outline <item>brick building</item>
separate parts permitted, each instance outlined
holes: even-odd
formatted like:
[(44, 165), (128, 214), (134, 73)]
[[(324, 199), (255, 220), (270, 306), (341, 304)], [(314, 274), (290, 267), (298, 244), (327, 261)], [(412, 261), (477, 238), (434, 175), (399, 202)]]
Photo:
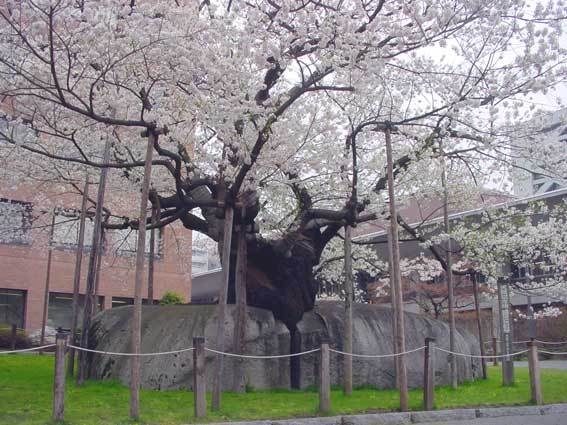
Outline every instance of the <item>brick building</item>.
[[(18, 190), (11, 190), (7, 187), (0, 187), (0, 323), (14, 323), (30, 332), (41, 328), (44, 303), (49, 249), (53, 250), (52, 255), (48, 301), (48, 315), (47, 326), (69, 328), (71, 321), (71, 306), (75, 261), (78, 236), (78, 224), (77, 211), (80, 205), (80, 196), (70, 196), (65, 188), (50, 187), (41, 192), (44, 199), (57, 199), (57, 205), (65, 204), (66, 210), (41, 202), (34, 203), (27, 200), (34, 199), (30, 188), (18, 186)], [(101, 310), (133, 303), (136, 232), (126, 230), (107, 230), (104, 237), (104, 244), (98, 290), (98, 305)], [(189, 231), (168, 226), (158, 233), (154, 260), (154, 299), (159, 299), (165, 291), (175, 291), (189, 302), (191, 290), (191, 239)], [(85, 294), (86, 279), (93, 226), (92, 221), (87, 219), (80, 291), (81, 297)], [(181, 245), (176, 239), (181, 233), (188, 236)], [(147, 284), (144, 280), (143, 297), (147, 297)], [(55, 225), (51, 226), (55, 212)], [(179, 251), (179, 246), (184, 247), (184, 252)], [(149, 243), (145, 247), (148, 254)]]

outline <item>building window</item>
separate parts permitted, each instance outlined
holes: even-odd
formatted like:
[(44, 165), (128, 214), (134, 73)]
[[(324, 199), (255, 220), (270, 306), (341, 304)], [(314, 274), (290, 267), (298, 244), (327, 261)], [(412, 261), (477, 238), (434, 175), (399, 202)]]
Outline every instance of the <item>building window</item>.
[[(70, 329), (72, 325), (72, 305), (73, 293), (68, 293), (50, 292), (49, 296), (48, 319), (47, 325), (55, 329), (59, 328)], [(85, 296), (80, 293), (79, 298), (77, 325), (80, 329), (82, 325), (83, 311)], [(100, 311), (104, 309), (104, 296), (97, 296), (97, 311)]]
[(134, 300), (133, 298), (119, 297), (112, 297), (112, 308), (125, 306), (128, 305), (132, 305), (134, 304)]
[(10, 324), (15, 324), (20, 328), (24, 328), (25, 322), (26, 291), (22, 290), (4, 289), (0, 288), (0, 323)]
[(0, 198), (0, 243), (11, 244), (30, 244), (31, 240), (29, 236), (29, 232), (31, 225), (31, 211), (32, 207), (30, 203)]
[[(138, 231), (130, 229), (118, 229), (116, 230), (112, 230), (109, 243), (111, 243), (111, 251), (116, 255), (121, 255), (126, 256), (135, 254), (137, 250), (137, 239)], [(154, 258), (161, 258), (162, 250), (162, 229), (157, 229), (155, 236)], [(150, 245), (151, 231), (146, 229), (145, 240), (146, 238), (145, 249), (145, 254), (149, 256), (150, 250)]]
[[(134, 300), (133, 298), (123, 297), (112, 297), (112, 308), (120, 307), (134, 304)], [(143, 298), (141, 302), (145, 305), (149, 304), (148, 299)], [(154, 300), (152, 305), (156, 305), (159, 304), (159, 300)]]
[[(52, 243), (54, 247), (61, 248), (76, 249), (78, 245), (80, 222), (79, 213), (75, 210), (58, 211), (55, 216), (55, 226), (53, 230)], [(84, 248), (90, 249), (92, 246), (92, 240), (94, 228), (94, 224), (92, 220), (88, 219), (85, 221), (84, 244)]]

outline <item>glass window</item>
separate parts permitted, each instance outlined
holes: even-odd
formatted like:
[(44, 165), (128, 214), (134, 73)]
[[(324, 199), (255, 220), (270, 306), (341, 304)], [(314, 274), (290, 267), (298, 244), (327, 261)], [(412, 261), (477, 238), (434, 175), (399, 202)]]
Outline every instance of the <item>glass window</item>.
[[(56, 213), (55, 220), (55, 225), (53, 232), (52, 242), (55, 247), (64, 248), (70, 248), (74, 249), (78, 246), (79, 229), (80, 225), (79, 214), (77, 211), (71, 210)], [(89, 249), (92, 245), (92, 241), (94, 226), (93, 220), (87, 219), (85, 222), (84, 247)]]
[[(70, 329), (72, 325), (72, 305), (73, 293), (68, 293), (50, 292), (49, 297), (48, 318), (47, 325), (55, 329), (59, 328)], [(79, 328), (82, 326), (83, 313), (83, 309), (85, 297), (82, 293), (79, 295), (78, 318), (77, 324)], [(102, 310), (104, 306), (104, 297), (100, 296), (98, 298), (98, 309)]]
[[(128, 305), (132, 305), (134, 304), (134, 300), (133, 298), (123, 297), (112, 297), (112, 308), (125, 306)], [(148, 299), (142, 299), (142, 303), (146, 305), (149, 304)], [(154, 305), (159, 303), (159, 300), (154, 300), (153, 303)]]
[(0, 323), (4, 323), (10, 325), (15, 323), (20, 328), (24, 328), (25, 321), (26, 291), (22, 290), (4, 289), (0, 289)]
[(129, 305), (133, 305), (134, 301), (134, 299), (133, 298), (119, 297), (112, 297), (112, 308), (124, 306)]
[(31, 241), (29, 236), (31, 213), (31, 204), (28, 203), (0, 198), (0, 243), (13, 244), (29, 244)]
[[(137, 239), (138, 231), (130, 229), (119, 229), (115, 230), (112, 230), (112, 236), (109, 237), (109, 242), (111, 245), (111, 251), (117, 255), (131, 255), (136, 253), (137, 249)], [(156, 258), (161, 257), (162, 248), (162, 233), (160, 228), (155, 235), (155, 243), (154, 254)], [(147, 230), (145, 236), (146, 241), (145, 246), (145, 253), (149, 255), (150, 249), (151, 230)]]

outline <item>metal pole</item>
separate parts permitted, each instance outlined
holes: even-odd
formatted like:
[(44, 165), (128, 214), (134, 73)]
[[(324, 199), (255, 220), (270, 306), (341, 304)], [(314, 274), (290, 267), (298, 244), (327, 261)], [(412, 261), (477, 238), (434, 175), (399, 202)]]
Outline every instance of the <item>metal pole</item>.
[(511, 354), (510, 318), (509, 307), (509, 294), (507, 290), (504, 286), (503, 279), (499, 278), (497, 282), (498, 288), (498, 296), (500, 315), (501, 354), (505, 355), (502, 360), (502, 370), (503, 386), (510, 386), (514, 384), (513, 361)]

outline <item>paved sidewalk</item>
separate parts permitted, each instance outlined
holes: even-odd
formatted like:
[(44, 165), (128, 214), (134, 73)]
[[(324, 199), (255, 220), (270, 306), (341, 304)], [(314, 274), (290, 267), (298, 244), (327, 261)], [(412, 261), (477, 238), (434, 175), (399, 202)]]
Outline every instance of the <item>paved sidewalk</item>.
[(272, 420), (224, 423), (224, 425), (410, 425), (415, 423), (433, 425), (557, 425), (567, 425), (567, 403), (541, 406), (517, 406), (486, 408), (407, 412), (339, 416), (327, 417), (301, 418), (282, 420)]
[(528, 416), (510, 416), (494, 418), (482, 418), (471, 420), (467, 420), (443, 422), (432, 422), (427, 425), (535, 425), (533, 424), (542, 425), (567, 425), (567, 414), (555, 414), (553, 415), (547, 415), (538, 417)]

